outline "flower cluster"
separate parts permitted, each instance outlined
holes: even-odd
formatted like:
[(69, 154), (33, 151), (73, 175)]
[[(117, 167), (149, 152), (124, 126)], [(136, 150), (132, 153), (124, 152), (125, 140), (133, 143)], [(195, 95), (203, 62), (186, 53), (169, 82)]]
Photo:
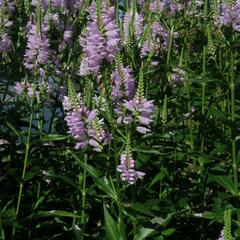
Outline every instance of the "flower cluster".
[(15, 9), (14, 2), (13, 0), (3, 1), (5, 0), (0, 0), (0, 8), (5, 8), (6, 11), (10, 14), (12, 14)]
[[(151, 30), (150, 34), (147, 35), (146, 39), (143, 43), (141, 50), (141, 57), (145, 57), (146, 56), (151, 52), (155, 55), (159, 54), (160, 51), (165, 51), (168, 49), (170, 40), (170, 32), (169, 32), (163, 28), (163, 26), (159, 23), (155, 21), (152, 24)], [(178, 37), (178, 33), (176, 32), (174, 32), (172, 37), (175, 39)], [(176, 48), (176, 44), (174, 41), (174, 45)]]
[(109, 144), (111, 141), (111, 136), (104, 128), (104, 123), (103, 119), (99, 120), (98, 116), (98, 112), (95, 108), (94, 110), (90, 111), (88, 115), (87, 122), (87, 134), (89, 138), (89, 142), (88, 140), (89, 145), (91, 145), (95, 151), (100, 152), (103, 150), (103, 146)]
[(43, 25), (42, 29), (39, 29), (37, 25), (29, 22), (28, 27), (28, 31), (27, 36), (28, 40), (27, 45), (27, 49), (25, 55), (25, 61), (24, 65), (28, 70), (33, 71), (37, 70), (38, 69), (41, 76), (45, 75), (44, 66), (47, 62), (49, 57), (49, 49), (50, 43), (49, 45), (49, 40), (47, 37), (47, 33), (48, 27)]
[(75, 146), (76, 150), (77, 149), (83, 148), (88, 145), (92, 146), (94, 151), (101, 152), (103, 149), (103, 147), (111, 142), (111, 136), (104, 127), (104, 123), (103, 119), (99, 119), (98, 112), (96, 109), (90, 111), (84, 104), (79, 95), (77, 100), (79, 105), (73, 106), (71, 102), (70, 98), (65, 96), (63, 103), (64, 108), (67, 113), (65, 120), (67, 123), (69, 129), (68, 133), (72, 135), (72, 136), (77, 142)]
[(10, 47), (10, 42), (9, 35), (5, 32), (1, 34), (0, 39), (0, 52), (7, 51), (8, 51), (8, 50)]
[(182, 85), (184, 84), (185, 80), (185, 71), (177, 67), (178, 68), (173, 69), (173, 73), (171, 73), (170, 78), (170, 79), (173, 84), (173, 86)]
[(232, 28), (236, 31), (240, 32), (240, 1), (236, 1), (236, 3), (232, 5), (230, 4), (224, 4), (221, 6), (220, 13), (220, 24), (223, 26), (228, 27), (232, 26)]
[(88, 144), (88, 141), (86, 133), (85, 124), (85, 119), (87, 115), (87, 111), (86, 107), (82, 107), (78, 106), (79, 107), (76, 107), (71, 111), (68, 112), (65, 118), (65, 120), (67, 123), (69, 129), (68, 133), (70, 133), (77, 142), (75, 146), (76, 149), (82, 148)]
[(93, 2), (89, 9), (89, 21), (86, 34), (80, 37), (80, 44), (83, 49), (83, 59), (81, 63), (80, 70), (80, 75), (95, 74), (99, 72), (101, 65), (104, 59), (111, 61), (115, 58), (116, 53), (118, 49), (118, 45), (120, 40), (119, 31), (115, 19), (115, 7), (109, 7), (107, 10), (106, 3), (103, 0), (101, 7), (102, 7), (100, 16), (98, 16), (96, 8), (96, 4), (93, 0)]
[(164, 0), (162, 1), (156, 0), (150, 4), (150, 10), (154, 13), (160, 12), (165, 13), (176, 14), (177, 12), (181, 12), (183, 8), (183, 5), (172, 0)]
[(133, 98), (135, 93), (135, 83), (133, 78), (132, 75), (131, 69), (128, 67), (123, 67), (123, 65), (121, 64), (119, 64), (114, 71), (111, 76), (112, 88), (112, 99), (115, 101), (122, 99), (127, 99), (129, 100)]
[(117, 118), (116, 122), (119, 124), (124, 124), (128, 125), (134, 122), (137, 124), (137, 131), (142, 134), (146, 134), (150, 132), (150, 126), (153, 120), (153, 116), (154, 108), (153, 101), (149, 101), (144, 97), (143, 88), (143, 81), (142, 68), (140, 71), (140, 78), (138, 86), (137, 92), (135, 92), (135, 82), (132, 75), (131, 71), (129, 67), (123, 67), (121, 60), (117, 58), (117, 61), (115, 70), (111, 76), (112, 90), (112, 97), (114, 109)]
[(13, 23), (9, 19), (15, 8), (14, 5), (13, 1), (8, 1), (8, 4), (7, 1), (0, 1), (0, 53), (6, 51), (8, 51), (10, 48), (11, 43), (9, 35), (9, 30)]
[(153, 100), (149, 101), (145, 98), (139, 97), (140, 96), (135, 96), (132, 100), (126, 101), (125, 101), (124, 105), (127, 110), (130, 111), (135, 118), (135, 120), (137, 123), (137, 127), (136, 129), (139, 133), (144, 134), (151, 132), (150, 128), (151, 122), (152, 124), (153, 118), (154, 109)]
[(127, 152), (121, 154), (120, 159), (120, 163), (117, 168), (117, 170), (120, 174), (122, 180), (127, 182), (130, 184), (134, 184), (137, 180), (138, 179), (142, 179), (145, 174), (144, 172), (138, 171), (135, 170), (135, 161), (132, 157), (132, 155), (129, 151), (125, 151)]
[(218, 239), (219, 240), (224, 240), (225, 239), (224, 236), (224, 231), (222, 230)]
[(37, 83), (35, 87), (33, 83), (25, 82), (27, 81), (23, 81), (21, 82), (17, 82), (13, 87), (13, 93), (17, 96), (21, 96), (25, 94), (30, 98), (34, 98), (35, 97), (39, 100), (43, 98), (49, 98), (44, 95), (46, 95), (48, 96), (53, 93), (53, 89), (52, 85), (44, 81), (41, 81), (41, 83)]
[(143, 15), (133, 11), (132, 7), (131, 10), (125, 14), (123, 25), (124, 40), (124, 44), (129, 44), (130, 39), (139, 40), (142, 34), (143, 30)]

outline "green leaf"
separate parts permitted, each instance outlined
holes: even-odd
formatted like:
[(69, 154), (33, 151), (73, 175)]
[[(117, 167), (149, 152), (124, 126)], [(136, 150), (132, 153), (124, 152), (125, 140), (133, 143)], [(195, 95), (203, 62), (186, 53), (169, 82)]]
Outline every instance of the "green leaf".
[(21, 135), (11, 123), (7, 122), (6, 121), (6, 125), (19, 137), (21, 137)]
[(136, 148), (132, 148), (133, 153), (134, 152), (141, 153), (150, 154), (154, 154), (158, 155), (161, 153), (158, 151), (153, 149), (149, 149), (148, 151), (148, 149)]
[[(140, 228), (139, 232), (135, 235), (134, 240), (142, 240), (150, 236), (156, 231), (155, 229), (145, 228)], [(173, 216), (173, 214), (168, 214), (166, 218), (156, 217), (151, 220), (151, 223), (156, 224), (156, 223), (164, 227), (170, 222)], [(168, 231), (170, 232), (166, 232), (166, 234), (168, 233), (169, 233), (169, 235), (171, 230)]]
[(235, 192), (235, 187), (232, 180), (229, 176), (223, 175), (215, 176), (217, 175), (211, 175), (209, 179), (209, 181), (214, 181), (216, 182), (224, 188), (234, 195), (237, 195), (236, 190)]
[(153, 217), (154, 215), (148, 208), (146, 205), (136, 202), (137, 203), (132, 204), (131, 208), (136, 211), (144, 214), (148, 216), (149, 216)]
[(160, 172), (156, 175), (155, 176), (149, 186), (149, 189), (151, 187), (156, 183), (165, 177), (165, 173), (166, 172), (162, 171)]
[(106, 237), (107, 240), (115, 240), (113, 239), (119, 240), (123, 240), (123, 236), (121, 234), (117, 223), (112, 217), (109, 213), (107, 209), (105, 204), (103, 204), (104, 212), (105, 229)]
[(76, 218), (80, 218), (81, 216), (75, 213), (71, 212), (64, 211), (60, 210), (54, 210), (50, 211), (41, 211), (35, 215), (38, 217), (47, 217), (52, 216), (67, 217)]
[(77, 155), (72, 152), (70, 152), (72, 156), (76, 159), (80, 166), (85, 169), (88, 174), (92, 177), (98, 187), (103, 191), (112, 199), (117, 202), (118, 199), (116, 190), (113, 183), (111, 179), (109, 180), (108, 181), (107, 177), (100, 177), (103, 175), (97, 169), (88, 164), (83, 163), (77, 156)]
[(216, 213), (208, 211), (207, 211), (203, 213), (202, 216), (204, 218), (211, 220), (216, 219), (217, 215)]
[(165, 227), (172, 219), (173, 218), (173, 214), (169, 214), (165, 217), (167, 218), (157, 217), (153, 218), (151, 221), (152, 223), (156, 223), (160, 225)]
[(170, 236), (177, 230), (174, 228), (170, 228), (162, 231), (162, 235), (166, 236)]
[(57, 134), (50, 134), (43, 136), (41, 139), (41, 141), (59, 141), (67, 139), (69, 136)]
[(13, 131), (17, 136), (21, 138), (22, 143), (26, 144), (25, 143), (25, 142), (23, 134), (20, 133), (11, 123), (7, 122), (6, 123), (7, 127)]
[(134, 240), (143, 240), (145, 239), (155, 232), (155, 231), (154, 229), (146, 228), (140, 228), (139, 232), (135, 235)]
[(79, 189), (78, 187), (73, 180), (66, 176), (57, 175), (49, 173), (48, 172), (45, 178), (55, 178), (61, 180), (63, 182), (68, 184), (77, 189)]

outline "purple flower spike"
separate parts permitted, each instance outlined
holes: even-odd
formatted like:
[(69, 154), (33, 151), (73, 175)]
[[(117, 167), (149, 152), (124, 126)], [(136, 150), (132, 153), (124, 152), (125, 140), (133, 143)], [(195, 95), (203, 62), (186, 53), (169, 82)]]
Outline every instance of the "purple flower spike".
[(181, 12), (183, 8), (183, 5), (179, 3), (175, 3), (175, 1), (171, 0), (165, 0), (161, 1), (155, 0), (150, 5), (150, 10), (154, 13), (160, 12), (164, 12), (172, 14), (176, 14), (177, 12)]
[(240, 1), (236, 1), (236, 3), (232, 5), (228, 4), (229, 5), (225, 4), (224, 3), (221, 7), (220, 16), (220, 24), (223, 26), (228, 27), (232, 26), (234, 30), (240, 32)]
[(135, 97), (135, 98), (129, 101), (125, 101), (124, 105), (127, 110), (131, 112), (135, 116), (137, 121), (139, 125), (138, 125), (136, 130), (140, 133), (142, 134), (146, 134), (152, 131), (149, 128), (151, 124), (153, 121), (153, 116), (154, 108), (153, 101), (148, 101), (147, 99), (143, 98)]
[(47, 37), (43, 32), (41, 33), (38, 32), (37, 27), (36, 25), (30, 23), (28, 26), (29, 30), (27, 36), (28, 40), (27, 45), (27, 49), (25, 55), (25, 64), (24, 62), (25, 67), (29, 70), (39, 69), (41, 65), (45, 65), (47, 63), (49, 56), (49, 45), (50, 47), (49, 41)]
[(111, 77), (113, 86), (112, 89), (112, 94), (113, 100), (118, 100), (121, 98), (125, 98), (129, 100), (132, 99), (135, 93), (135, 83), (133, 78), (132, 75), (131, 69), (128, 67), (123, 67), (122, 64), (118, 70), (117, 66)]
[(100, 29), (98, 18), (96, 12), (96, 5), (94, 0), (88, 10), (89, 14), (89, 21), (87, 29), (87, 34), (80, 36), (80, 44), (83, 49), (83, 59), (81, 63), (80, 70), (80, 75), (84, 76), (90, 74), (96, 75), (100, 70), (101, 65), (104, 59), (109, 61), (113, 61), (118, 50), (118, 46), (120, 41), (120, 36), (118, 27), (115, 20), (115, 8), (111, 7), (107, 9), (104, 1), (101, 7), (102, 7), (102, 29)]
[(23, 82), (17, 82), (13, 88), (14, 93), (18, 96), (20, 96), (26, 88), (27, 87), (25, 83)]
[(66, 30), (64, 33), (64, 37), (63, 35), (64, 40), (68, 43), (70, 43), (72, 39), (72, 34), (73, 34), (72, 30), (68, 29), (70, 30)]
[[(134, 29), (131, 30), (134, 30), (133, 35), (136, 39), (137, 40), (139, 40), (142, 34), (143, 28), (143, 15), (141, 14), (135, 13), (133, 25)], [(129, 30), (131, 26), (131, 24), (133, 17), (133, 12), (131, 11), (125, 14), (123, 26), (124, 38), (124, 43), (127, 44), (129, 43)]]
[(142, 179), (145, 174), (144, 172), (137, 171), (133, 168), (135, 168), (135, 159), (134, 161), (130, 153), (126, 154), (127, 153), (122, 153), (120, 157), (120, 166), (119, 164), (116, 170), (122, 174), (120, 175), (122, 180), (127, 182), (130, 184), (134, 184), (137, 180), (138, 178)]
[(10, 46), (10, 41), (9, 37), (7, 33), (3, 33), (0, 37), (0, 52), (7, 51), (9, 50)]
[(105, 41), (100, 32), (98, 28), (98, 26), (96, 22), (92, 22), (88, 27), (88, 35), (84, 38), (80, 38), (80, 43), (83, 48), (84, 58), (82, 61), (80, 69), (80, 75), (86, 75), (92, 73), (96, 74), (98, 73), (100, 69), (100, 65), (102, 61), (106, 55), (105, 48)]
[(87, 145), (88, 142), (86, 133), (85, 128), (85, 124), (83, 118), (84, 112), (85, 114), (85, 109), (81, 107), (77, 107), (72, 111), (67, 113), (67, 115), (65, 118), (66, 121), (69, 128), (68, 134), (69, 133), (73, 136), (76, 141), (77, 139), (77, 143), (75, 147), (77, 149), (82, 148)]

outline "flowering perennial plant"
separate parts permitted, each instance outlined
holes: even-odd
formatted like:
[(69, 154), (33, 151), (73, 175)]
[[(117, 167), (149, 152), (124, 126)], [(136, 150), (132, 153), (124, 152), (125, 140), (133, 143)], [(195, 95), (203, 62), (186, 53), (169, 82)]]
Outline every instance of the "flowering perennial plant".
[(240, 0), (234, 0), (184, 0), (4, 0), (0, 0), (0, 210), (0, 239), (53, 239), (108, 239), (112, 240), (143, 239), (240, 239), (240, 208), (237, 200), (240, 192), (239, 179), (239, 157), (240, 67)]

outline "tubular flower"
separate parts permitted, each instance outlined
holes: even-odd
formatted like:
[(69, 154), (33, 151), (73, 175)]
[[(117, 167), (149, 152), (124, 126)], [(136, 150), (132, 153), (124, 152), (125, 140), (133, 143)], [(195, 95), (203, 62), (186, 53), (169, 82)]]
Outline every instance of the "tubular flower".
[[(42, 81), (36, 84), (35, 88), (34, 90), (34, 85), (35, 84), (24, 81), (20, 82), (18, 82), (13, 86), (12, 91), (16, 96), (29, 96), (27, 97), (32, 98), (36, 97), (39, 100), (41, 100), (49, 98), (50, 94), (52, 94), (53, 90), (53, 86), (49, 83), (45, 81)], [(27, 95), (24, 95), (25, 94)]]
[(124, 107), (134, 115), (136, 120), (138, 124), (136, 129), (139, 133), (144, 134), (148, 134), (146, 133), (151, 132), (150, 127), (151, 124), (153, 120), (153, 116), (154, 108), (153, 101), (148, 101), (147, 99), (136, 96), (133, 100), (127, 101), (125, 99)]
[(113, 7), (106, 8), (105, 2), (103, 2), (102, 7), (101, 15), (102, 21), (102, 29), (100, 29), (98, 18), (96, 11), (96, 5), (94, 1), (93, 2), (88, 10), (89, 14), (89, 23), (87, 29), (87, 33), (80, 37), (80, 44), (83, 49), (83, 59), (81, 63), (80, 70), (80, 75), (94, 74), (96, 75), (99, 71), (104, 58), (111, 62), (115, 57), (117, 51), (120, 39), (119, 30), (116, 23), (115, 18), (115, 8)]
[(135, 93), (135, 85), (131, 70), (129, 67), (123, 67), (121, 64), (118, 68), (117, 66), (111, 77), (112, 83), (112, 94), (113, 100), (118, 100), (123, 98), (129, 100), (133, 98)]
[(224, 240), (224, 231), (222, 230), (218, 239), (216, 240)]
[(63, 101), (63, 105), (64, 109), (67, 113), (65, 120), (70, 130), (68, 131), (77, 142), (75, 146), (76, 149), (82, 148), (88, 145), (92, 146), (94, 151), (101, 152), (103, 149), (103, 147), (111, 142), (111, 135), (107, 131), (104, 126), (103, 119), (99, 120), (98, 111), (95, 109), (91, 111), (86, 107), (84, 105), (82, 101), (80, 96), (77, 96), (78, 106), (73, 107), (73, 106), (69, 97), (65, 96)]
[(88, 140), (86, 132), (86, 128), (84, 120), (84, 118), (83, 118), (86, 113), (86, 109), (87, 108), (78, 106), (71, 111), (67, 113), (67, 117), (66, 115), (65, 120), (66, 121), (69, 128), (68, 134), (69, 132), (77, 142), (75, 146), (76, 149), (82, 148), (88, 144)]
[(58, 8), (66, 8), (66, 1), (64, 0), (51, 0), (51, 6), (53, 10), (54, 10)]
[(231, 5), (224, 4), (221, 6), (220, 15), (220, 24), (223, 26), (228, 27), (232, 26), (234, 30), (240, 32), (240, 1), (237, 1), (235, 4)]
[[(42, 9), (45, 11), (47, 9), (48, 5), (48, 1), (46, 0), (40, 0), (41, 2)], [(39, 0), (32, 0), (31, 3), (32, 6), (37, 7), (38, 5)]]
[(145, 3), (145, 0), (138, 0), (138, 5), (139, 3), (140, 8), (143, 8)]
[[(152, 27), (151, 33), (147, 40), (143, 43), (141, 51), (141, 57), (147, 56), (149, 52), (155, 53), (153, 54), (158, 54), (160, 50), (167, 50), (169, 45), (170, 33), (163, 28), (158, 22), (153, 22)], [(178, 35), (175, 31), (173, 34), (174, 39), (175, 37), (176, 39)], [(174, 41), (174, 47), (176, 47), (176, 43)]]
[(117, 171), (122, 174), (120, 175), (122, 180), (128, 182), (129, 184), (133, 184), (137, 181), (138, 177), (140, 179), (142, 179), (145, 174), (144, 172), (136, 171), (135, 168), (135, 161), (132, 157), (131, 153), (122, 153), (120, 157), (120, 163), (117, 168)]
[[(43, 65), (47, 63), (49, 56), (49, 45), (50, 47), (49, 41), (45, 33), (43, 31), (42, 33), (38, 32), (37, 27), (36, 25), (32, 24), (28, 25), (29, 29), (27, 36), (28, 40), (27, 45), (27, 49), (25, 55), (25, 61), (24, 65), (27, 69), (31, 71), (31, 70), (42, 69)], [(44, 71), (41, 72), (44, 74)]]
[(170, 75), (170, 79), (172, 82), (174, 87), (178, 85), (180, 86), (184, 84), (185, 80), (185, 71), (180, 68), (176, 67), (178, 68), (174, 68), (173, 71), (174, 72)]
[(7, 51), (10, 47), (10, 41), (9, 37), (7, 33), (3, 33), (0, 37), (0, 52)]
[(98, 28), (98, 26), (96, 22), (91, 22), (88, 27), (88, 33), (86, 37), (87, 38), (80, 38), (80, 43), (83, 48), (84, 57), (81, 64), (80, 69), (80, 75), (84, 76), (91, 73), (96, 74), (99, 72), (101, 64), (106, 55), (105, 49), (105, 41)]
[(14, 5), (13, 1), (4, 1), (0, 0), (0, 12), (1, 16), (0, 21), (0, 30), (1, 28), (0, 35), (0, 53), (6, 51), (7, 51), (10, 49), (11, 41), (9, 36), (9, 32), (11, 25), (12, 27), (13, 22), (9, 20), (9, 17), (11, 17), (12, 13), (14, 10)]
[(134, 16), (133, 17), (133, 12), (131, 9), (131, 11), (126, 13), (124, 18), (123, 25), (124, 40), (124, 44), (128, 44), (131, 36), (129, 36), (129, 33), (132, 34), (132, 38), (133, 37), (137, 40), (139, 40), (142, 34), (143, 28), (143, 15), (136, 12)]
[(5, 7), (6, 7), (7, 12), (10, 14), (12, 14), (15, 9), (14, 1), (13, 0), (3, 1), (5, 0), (0, 0), (0, 8)]
[(103, 120), (99, 120), (98, 116), (98, 112), (97, 110), (93, 110), (88, 113), (87, 123), (88, 121), (87, 133), (89, 137), (89, 142), (88, 140), (89, 145), (91, 145), (95, 151), (100, 152), (103, 150), (103, 146), (110, 143), (111, 141), (111, 137), (109, 133), (104, 129), (104, 124)]
[(150, 5), (150, 9), (153, 13), (162, 12), (169, 12), (171, 14), (176, 14), (177, 12), (181, 12), (183, 8), (183, 5), (179, 3), (175, 3), (175, 1), (171, 0), (162, 0), (164, 1), (154, 0)]

